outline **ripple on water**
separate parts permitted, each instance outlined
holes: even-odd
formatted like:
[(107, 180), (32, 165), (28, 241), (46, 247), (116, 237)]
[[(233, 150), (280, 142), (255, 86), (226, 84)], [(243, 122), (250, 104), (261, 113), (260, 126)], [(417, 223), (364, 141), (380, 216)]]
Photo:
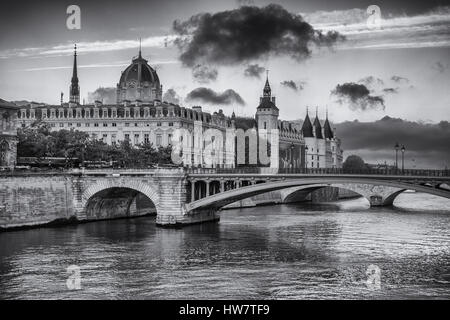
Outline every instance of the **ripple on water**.
[[(398, 196), (394, 208), (369, 208), (365, 199), (318, 205), (288, 205), (229, 210), (221, 212), (221, 223), (187, 227), (180, 230), (156, 229), (153, 218), (108, 221), (57, 228), (48, 228), (4, 233), (0, 234), (0, 299), (33, 298), (64, 299), (245, 299), (317, 299), (450, 298), (450, 201), (418, 193), (409, 193)], [(73, 264), (81, 266), (82, 290), (75, 291), (66, 290), (67, 267)], [(381, 286), (380, 290), (372, 290), (366, 285), (368, 265), (379, 266)]]

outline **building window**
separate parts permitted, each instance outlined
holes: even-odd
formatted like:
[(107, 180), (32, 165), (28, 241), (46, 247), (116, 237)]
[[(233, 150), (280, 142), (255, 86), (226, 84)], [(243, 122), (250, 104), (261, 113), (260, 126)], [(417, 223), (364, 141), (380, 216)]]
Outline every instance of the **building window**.
[(94, 127), (98, 127), (100, 125), (98, 123), (94, 123)]
[(125, 123), (125, 127), (129, 127), (129, 123)]
[(139, 144), (139, 134), (135, 134), (134, 137), (134, 144)]
[(71, 127), (72, 125), (72, 123), (68, 123), (68, 127)]
[(85, 123), (85, 127), (90, 127), (90, 123)]
[(137, 127), (138, 127), (138, 123), (134, 123), (134, 126)]
[(107, 136), (107, 134), (103, 134), (102, 137), (102, 141), (105, 142), (106, 142), (108, 134)]
[(116, 145), (116, 134), (112, 134), (111, 137), (111, 143), (112, 145)]
[(107, 123), (103, 123), (103, 127), (107, 127), (109, 125)]
[(157, 122), (157, 126), (160, 127), (162, 125), (161, 122)]
[(173, 126), (173, 122), (169, 122), (170, 123), (168, 124), (171, 128)]
[(64, 127), (64, 123), (60, 123), (59, 126), (60, 127)]
[(107, 109), (103, 109), (103, 116), (104, 118), (108, 117), (108, 110)]
[(172, 143), (172, 134), (168, 134), (168, 144), (171, 145)]
[(112, 127), (116, 127), (117, 125), (117, 123), (112, 123)]
[(129, 134), (125, 134), (124, 137), (126, 141), (129, 141), (130, 139), (130, 135)]
[(81, 123), (77, 123), (77, 127), (81, 127)]
[(267, 124), (268, 123), (264, 122), (264, 129), (267, 129)]
[(51, 123), (51, 127), (55, 127), (55, 123)]
[(144, 134), (144, 141), (147, 145), (149, 142), (149, 134)]
[(156, 137), (156, 144), (157, 146), (161, 146), (162, 140), (162, 136), (161, 134), (157, 134)]

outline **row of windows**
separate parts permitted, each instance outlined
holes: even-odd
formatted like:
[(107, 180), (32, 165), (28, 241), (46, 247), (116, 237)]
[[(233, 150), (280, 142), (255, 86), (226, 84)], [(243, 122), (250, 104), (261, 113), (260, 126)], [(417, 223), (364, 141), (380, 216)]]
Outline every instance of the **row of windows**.
[[(74, 125), (73, 123), (67, 123), (68, 128), (69, 127), (73, 127)], [(81, 127), (83, 125), (80, 123), (76, 123), (75, 126), (77, 127)], [(173, 126), (173, 122), (169, 122), (167, 126), (171, 127)], [(104, 127), (108, 127), (108, 123), (102, 123), (103, 128)], [(117, 127), (117, 123), (111, 123), (112, 128), (113, 127)], [(99, 123), (93, 123), (94, 127), (99, 127)], [(56, 127), (56, 123), (51, 123), (50, 126), (52, 127)], [(90, 127), (90, 123), (85, 123), (84, 126), (86, 127)], [(159, 122), (157, 124), (158, 127), (161, 127), (163, 123)], [(64, 127), (64, 123), (59, 123), (59, 127)], [(130, 123), (125, 123), (125, 127), (130, 127)], [(138, 127), (138, 123), (134, 123), (134, 127)], [(23, 122), (22, 127), (25, 127), (25, 125)], [(147, 125), (148, 126), (149, 126), (148, 122)]]
[[(117, 110), (115, 107), (110, 109), (106, 108), (100, 109), (96, 108), (92, 109), (86, 108), (83, 109), (79, 108), (75, 109), (69, 108), (62, 108), (60, 109), (41, 109), (41, 114), (43, 119), (50, 118), (74, 118), (97, 118), (101, 116), (104, 118), (119, 118), (123, 117), (128, 118), (134, 117), (135, 118), (146, 117), (144, 118), (153, 117), (174, 117), (178, 116), (193, 120), (204, 121), (208, 123), (212, 123), (212, 117), (208, 114), (199, 113), (195, 111), (185, 110), (169, 110), (165, 108), (156, 110), (147, 108), (143, 109), (137, 108), (133, 109)], [(19, 116), (21, 118), (27, 118), (27, 114), (31, 118), (35, 118), (36, 114), (35, 109), (30, 109), (28, 113), (26, 109), (21, 109)], [(220, 118), (215, 121), (221, 122)]]

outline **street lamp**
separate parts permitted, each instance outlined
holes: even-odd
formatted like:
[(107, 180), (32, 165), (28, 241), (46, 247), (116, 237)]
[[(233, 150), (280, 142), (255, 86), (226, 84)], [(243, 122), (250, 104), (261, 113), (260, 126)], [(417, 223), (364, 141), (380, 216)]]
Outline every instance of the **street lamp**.
[(308, 157), (307, 159), (308, 146), (305, 146), (305, 165), (306, 172), (307, 174), (307, 169)]
[(394, 147), (395, 149), (395, 162), (396, 174), (398, 170), (398, 151), (400, 147), (398, 142), (397, 141)]
[(404, 171), (404, 154), (406, 149), (404, 145), (403, 144), (401, 149), (402, 155), (402, 175)]
[(291, 143), (291, 148), (290, 146), (291, 150), (291, 161), (290, 159), (291, 163), (291, 168), (294, 168), (294, 159), (293, 155), (294, 149), (294, 145), (295, 144)]

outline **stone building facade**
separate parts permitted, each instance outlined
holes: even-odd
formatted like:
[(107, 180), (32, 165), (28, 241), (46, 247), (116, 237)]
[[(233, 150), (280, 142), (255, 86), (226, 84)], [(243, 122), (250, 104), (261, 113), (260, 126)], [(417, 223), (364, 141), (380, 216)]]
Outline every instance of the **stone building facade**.
[(17, 135), (16, 122), (18, 107), (11, 103), (4, 100), (0, 99), (0, 167), (4, 168), (5, 167), (10, 168), (14, 167), (16, 163), (17, 147)]
[[(221, 109), (213, 113), (204, 112), (200, 106), (188, 108), (162, 101), (162, 90), (157, 73), (142, 57), (140, 51), (138, 57), (133, 59), (131, 64), (122, 73), (117, 88), (117, 104), (104, 104), (100, 101), (96, 101), (92, 104), (80, 104), (80, 93), (76, 68), (76, 61), (77, 57), (75, 51), (74, 58), (74, 66), (70, 89), (70, 102), (57, 105), (50, 105), (33, 103), (22, 107), (18, 113), (18, 120), (19, 126), (26, 127), (38, 120), (48, 123), (52, 130), (73, 129), (88, 133), (92, 138), (101, 140), (110, 145), (127, 140), (133, 145), (144, 143), (150, 143), (157, 147), (165, 147), (177, 144), (183, 147), (182, 160), (184, 165), (205, 166), (204, 149), (206, 145), (202, 140), (202, 134), (209, 129), (213, 129), (224, 138), (228, 129), (232, 130), (234, 126), (232, 119), (226, 116)], [(229, 167), (234, 165), (234, 156), (233, 149), (225, 148), (225, 139), (217, 139), (214, 143), (214, 158), (208, 162), (211, 167)]]
[[(162, 100), (162, 87), (157, 73), (142, 56), (141, 49), (128, 67), (122, 72), (116, 89), (117, 97), (115, 104), (103, 104), (101, 100), (90, 104), (80, 104), (80, 89), (77, 71), (77, 56), (75, 47), (69, 102), (53, 105), (32, 103), (22, 107), (17, 114), (19, 126), (26, 127), (38, 120), (48, 123), (52, 130), (73, 129), (88, 133), (94, 139), (101, 140), (108, 144), (114, 144), (127, 140), (133, 145), (149, 143), (156, 147), (178, 146), (182, 148), (181, 157), (182, 163), (187, 166), (218, 167), (251, 166), (268, 166), (272, 168), (338, 168), (342, 166), (342, 153), (339, 140), (331, 128), (327, 117), (323, 125), (317, 116), (312, 126), (308, 113), (301, 129), (294, 121), (283, 121), (279, 119), (279, 111), (267, 77), (263, 92), (254, 118), (230, 117), (226, 116), (220, 108), (217, 112), (210, 113), (203, 111), (201, 105), (188, 108)], [(245, 129), (245, 147), (244, 160), (239, 162), (239, 153), (242, 143), (234, 134), (236, 129)], [(262, 145), (267, 145), (268, 162), (262, 161), (260, 149)], [(248, 139), (253, 137), (258, 141), (256, 150), (250, 148)], [(212, 131), (216, 132), (214, 136), (205, 134)], [(256, 158), (256, 164), (249, 160)]]
[(305, 163), (308, 168), (342, 168), (343, 160), (343, 151), (341, 148), (341, 142), (336, 134), (336, 130), (332, 130), (328, 117), (328, 112), (324, 121), (319, 120), (317, 108), (316, 110), (316, 114), (313, 124), (310, 120), (308, 110), (307, 110), (305, 119), (303, 122), (301, 130), (305, 141), (306, 146)]

